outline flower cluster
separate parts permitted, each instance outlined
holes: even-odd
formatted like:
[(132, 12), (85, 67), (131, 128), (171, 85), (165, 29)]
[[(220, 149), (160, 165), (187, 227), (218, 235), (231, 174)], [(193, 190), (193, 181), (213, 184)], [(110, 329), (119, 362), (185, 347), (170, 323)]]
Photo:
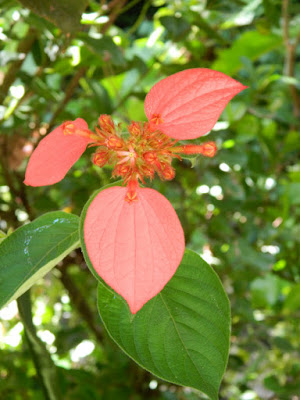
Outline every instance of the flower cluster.
[(145, 184), (145, 179), (153, 179), (156, 173), (162, 180), (171, 180), (176, 176), (172, 163), (174, 157), (181, 159), (180, 155), (201, 154), (210, 157), (214, 156), (216, 149), (214, 142), (186, 145), (177, 142), (181, 140), (194, 139), (208, 133), (212, 128), (230, 99), (246, 87), (218, 71), (200, 68), (182, 71), (158, 82), (149, 92), (145, 101), (145, 112), (149, 122), (131, 122), (127, 132), (122, 132), (121, 126), (116, 126), (109, 115), (101, 115), (94, 133), (89, 129), (85, 121), (79, 118), (63, 123), (41, 141), (30, 158), (26, 172), (25, 183), (31, 186), (40, 186), (53, 184), (61, 180), (72, 166), (84, 152), (87, 146), (96, 148), (92, 162), (100, 168), (107, 164), (113, 166), (113, 177), (122, 177), (125, 187), (110, 187), (99, 192), (90, 203), (84, 218), (84, 237), (83, 250), (94, 271), (109, 285), (126, 299), (132, 313), (136, 313), (146, 302), (159, 293), (174, 274), (183, 256), (185, 245), (183, 230), (174, 209), (167, 199), (155, 190), (140, 187), (140, 183)]
[(200, 154), (210, 157), (214, 157), (216, 150), (216, 146), (214, 142), (210, 142), (199, 145), (190, 145), (176, 146), (177, 141), (172, 139), (159, 130), (151, 128), (150, 122), (132, 122), (128, 127), (128, 132), (123, 134), (121, 126), (116, 127), (112, 119), (109, 115), (101, 115), (99, 119), (99, 127), (95, 127), (95, 133), (87, 129), (79, 128), (71, 121), (66, 122), (61, 126), (65, 135), (75, 135), (87, 138), (92, 141), (88, 146), (98, 146), (93, 156), (93, 163), (101, 168), (106, 164), (114, 166), (112, 176), (122, 178), (124, 183), (128, 188), (125, 200), (130, 203), (137, 200), (136, 189), (140, 180), (144, 185), (147, 178), (153, 180), (155, 173), (163, 180), (172, 180), (175, 176), (175, 171), (171, 164), (174, 157), (181, 159), (180, 154)]

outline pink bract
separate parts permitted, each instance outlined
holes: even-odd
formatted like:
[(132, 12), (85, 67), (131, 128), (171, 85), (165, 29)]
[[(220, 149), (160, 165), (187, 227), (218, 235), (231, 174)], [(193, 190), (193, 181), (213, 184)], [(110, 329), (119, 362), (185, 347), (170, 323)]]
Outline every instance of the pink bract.
[(237, 81), (220, 72), (208, 69), (190, 69), (179, 72), (160, 81), (152, 87), (145, 99), (145, 112), (148, 119), (151, 122), (154, 116), (154, 125), (168, 136), (180, 140), (197, 138), (207, 133), (212, 129), (228, 102), (238, 93), (247, 87)]
[(174, 274), (182, 258), (185, 247), (184, 234), (176, 212), (168, 200), (158, 192), (152, 189), (144, 188), (138, 188), (138, 201), (131, 204), (123, 200), (126, 194), (126, 187), (113, 187), (101, 191), (94, 199), (88, 209), (84, 223), (84, 233), (86, 248), (91, 262), (95, 270), (102, 278), (110, 286), (126, 300), (132, 313), (136, 313), (146, 302), (160, 292)]
[[(39, 144), (31, 156), (26, 171), (24, 184), (32, 186), (42, 186), (55, 184), (63, 179), (68, 171), (84, 152), (90, 140), (86, 138), (78, 136), (77, 137), (65, 135), (62, 124), (46, 136)], [(81, 118), (77, 118), (73, 124), (79, 128), (86, 129), (88, 124)]]

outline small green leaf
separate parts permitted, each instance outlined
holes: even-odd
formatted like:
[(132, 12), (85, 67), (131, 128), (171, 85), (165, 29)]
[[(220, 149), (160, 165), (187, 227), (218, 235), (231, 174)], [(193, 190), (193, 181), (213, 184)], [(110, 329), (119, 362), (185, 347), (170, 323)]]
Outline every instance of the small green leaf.
[(45, 214), (32, 222), (19, 228), (3, 240), (0, 244), (0, 309), (9, 302), (19, 297), (33, 285), (37, 280), (41, 278), (55, 266), (67, 255), (73, 250), (79, 246), (79, 238), (78, 229), (79, 219), (77, 216), (60, 211)]
[(36, 14), (52, 22), (56, 25), (61, 29), (67, 32), (72, 32), (80, 28), (80, 23), (81, 15), (84, 11), (87, 5), (88, 1), (86, 0), (66, 0), (62, 1), (58, 0), (19, 0), (22, 5), (32, 10)]
[(98, 306), (100, 315), (106, 328), (113, 339), (122, 349), (126, 353), (144, 368), (161, 378), (180, 385), (193, 387), (205, 393), (213, 400), (217, 400), (220, 383), (226, 367), (228, 357), (230, 330), (230, 309), (228, 299), (216, 274), (211, 267), (207, 264), (194, 252), (187, 250), (176, 273), (161, 292), (147, 303), (137, 314), (132, 315), (125, 300), (103, 282), (99, 281), (98, 292)]

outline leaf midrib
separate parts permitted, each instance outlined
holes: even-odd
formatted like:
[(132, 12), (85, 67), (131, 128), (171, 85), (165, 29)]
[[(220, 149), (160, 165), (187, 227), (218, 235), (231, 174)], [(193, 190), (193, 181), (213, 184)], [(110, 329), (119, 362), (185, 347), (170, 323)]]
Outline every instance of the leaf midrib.
[[(183, 341), (177, 327), (174, 319), (170, 310), (161, 293), (159, 293), (159, 297), (160, 296), (163, 303), (170, 316), (171, 319), (177, 334), (185, 350), (188, 355), (190, 360), (194, 366), (198, 373), (199, 377), (200, 377), (202, 381), (203, 379), (197, 366), (193, 360), (189, 352), (189, 351)], [(205, 382), (206, 385), (211, 387), (213, 392), (215, 392), (214, 388), (207, 382)]]

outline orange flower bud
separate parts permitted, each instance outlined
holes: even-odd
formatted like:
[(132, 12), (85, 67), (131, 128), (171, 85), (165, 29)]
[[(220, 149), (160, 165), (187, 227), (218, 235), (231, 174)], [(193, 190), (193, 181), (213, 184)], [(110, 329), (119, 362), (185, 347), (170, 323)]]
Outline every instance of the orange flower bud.
[(144, 154), (143, 152), (143, 157), (145, 161), (151, 165), (155, 164), (157, 159), (157, 156), (155, 152), (145, 152)]
[(162, 176), (163, 174), (164, 179), (168, 180), (172, 180), (175, 176), (175, 171), (171, 166), (167, 165), (166, 165), (162, 171)]
[(100, 115), (99, 119), (98, 119), (100, 127), (105, 131), (107, 132), (114, 133), (115, 131), (115, 126), (113, 121), (111, 117), (111, 116), (104, 114), (102, 115)]
[(114, 150), (121, 149), (123, 147), (123, 143), (122, 139), (117, 136), (114, 135), (109, 137), (106, 143), (107, 147)]
[(146, 165), (143, 165), (141, 168), (142, 174), (144, 175), (148, 178), (152, 179), (154, 176), (154, 170), (153, 168)]
[(202, 154), (205, 156), (209, 157), (213, 157), (216, 153), (217, 149), (216, 144), (213, 142), (207, 142), (202, 145), (203, 150)]
[(97, 152), (99, 153), (95, 153), (92, 160), (94, 164), (100, 167), (103, 167), (108, 161), (108, 153), (106, 152)]
[(192, 155), (193, 154), (201, 154), (208, 157), (212, 157), (215, 155), (217, 148), (215, 143), (213, 142), (208, 142), (200, 145), (186, 145), (174, 147), (174, 148), (170, 150), (173, 152)]
[(116, 165), (115, 170), (114, 168), (113, 174), (116, 175), (124, 177), (127, 175), (130, 170), (130, 166), (125, 164), (118, 164), (120, 165)]
[(141, 127), (139, 123), (134, 121), (133, 120), (129, 126), (128, 125), (128, 130), (131, 135), (135, 137), (137, 137), (141, 135)]

